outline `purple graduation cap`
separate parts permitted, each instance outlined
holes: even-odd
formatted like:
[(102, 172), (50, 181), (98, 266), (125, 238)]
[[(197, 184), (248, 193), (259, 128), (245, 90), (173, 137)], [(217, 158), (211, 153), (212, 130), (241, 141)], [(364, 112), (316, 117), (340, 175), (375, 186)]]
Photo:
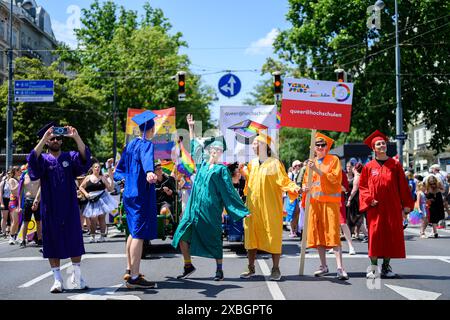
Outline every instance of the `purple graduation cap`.
[(37, 133), (36, 133), (39, 138), (42, 138), (48, 129), (54, 126), (57, 127), (59, 126), (59, 123), (56, 121), (51, 121), (51, 122), (47, 124), (38, 130)]

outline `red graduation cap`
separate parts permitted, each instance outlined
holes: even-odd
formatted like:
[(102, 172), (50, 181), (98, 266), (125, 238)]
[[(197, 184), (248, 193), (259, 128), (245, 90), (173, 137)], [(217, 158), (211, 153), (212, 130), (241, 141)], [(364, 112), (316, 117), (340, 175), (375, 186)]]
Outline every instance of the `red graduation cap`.
[(388, 137), (384, 134), (378, 130), (377, 130), (374, 132), (365, 139), (364, 142), (370, 149), (373, 149), (374, 147), (374, 143), (379, 140), (383, 140), (387, 142), (388, 142)]

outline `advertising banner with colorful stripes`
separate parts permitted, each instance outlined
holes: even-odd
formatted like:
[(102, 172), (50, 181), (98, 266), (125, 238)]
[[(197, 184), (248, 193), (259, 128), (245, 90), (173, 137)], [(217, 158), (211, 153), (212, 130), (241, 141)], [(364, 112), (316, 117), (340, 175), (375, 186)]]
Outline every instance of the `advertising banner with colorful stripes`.
[[(155, 110), (150, 110), (158, 115), (155, 119), (155, 135), (152, 141), (155, 145), (154, 152), (154, 159), (171, 159), (171, 153), (174, 148), (175, 144), (173, 140), (173, 135), (176, 131), (175, 116), (175, 108), (167, 108), (169, 109)], [(131, 119), (136, 115), (146, 111), (146, 109), (133, 109), (129, 108), (127, 111), (126, 136), (126, 144), (139, 134), (139, 129), (136, 123)]]
[(284, 80), (281, 113), (281, 126), (322, 130), (345, 132), (350, 131), (353, 91), (353, 84), (349, 83), (303, 79), (287, 78)]
[(247, 162), (255, 157), (252, 146), (254, 138), (260, 133), (266, 134), (271, 137), (272, 142), (271, 149), (277, 154), (278, 148), (277, 109), (275, 105), (268, 105), (266, 106), (221, 106), (220, 113), (219, 125), (221, 133), (226, 139), (227, 149), (224, 154), (223, 162), (231, 163), (236, 161), (243, 162)]

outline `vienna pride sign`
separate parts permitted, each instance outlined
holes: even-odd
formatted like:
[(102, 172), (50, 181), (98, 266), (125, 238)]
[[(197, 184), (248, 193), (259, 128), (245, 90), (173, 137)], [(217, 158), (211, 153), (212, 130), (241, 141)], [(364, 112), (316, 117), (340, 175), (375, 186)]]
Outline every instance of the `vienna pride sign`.
[(349, 83), (303, 79), (287, 78), (284, 80), (281, 113), (281, 126), (332, 131), (348, 132), (350, 127), (353, 92), (353, 84)]

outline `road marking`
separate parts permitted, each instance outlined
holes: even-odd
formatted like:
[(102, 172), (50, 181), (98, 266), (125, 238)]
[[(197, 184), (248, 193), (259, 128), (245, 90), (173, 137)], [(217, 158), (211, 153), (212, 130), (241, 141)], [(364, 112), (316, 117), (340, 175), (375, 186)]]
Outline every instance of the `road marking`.
[(271, 294), (274, 300), (286, 300), (286, 299), (283, 294), (277, 283), (268, 279), (271, 273), (269, 268), (265, 260), (261, 259), (257, 259), (257, 261), (263, 273), (266, 277), (266, 283)]
[(450, 259), (440, 258), (439, 260), (444, 261), (442, 262), (450, 263)]
[(415, 289), (385, 284), (387, 287), (393, 290), (399, 294), (403, 296), (409, 300), (435, 300), (440, 296), (443, 294), (434, 292)]
[[(82, 260), (89, 259), (98, 259), (121, 258), (126, 258), (126, 254), (87, 254), (82, 256)], [(0, 258), (0, 262), (14, 262), (37, 261), (46, 261), (48, 260), (41, 257), (11, 257), (7, 258)], [(420, 260), (441, 260), (447, 262), (447, 260), (450, 260), (450, 256), (409, 255), (405, 259)], [(368, 259), (367, 254), (357, 254), (355, 255), (343, 254), (343, 258), (350, 259)], [(241, 259), (247, 258), (247, 255), (228, 254), (224, 254), (222, 258), (228, 258), (232, 259), (236, 258)], [(283, 255), (280, 257), (283, 259), (299, 259), (301, 255), (297, 254)], [(164, 258), (168, 258), (181, 257), (181, 254), (161, 254), (156, 256)], [(305, 255), (306, 258), (315, 259), (319, 258), (318, 254), (309, 253)], [(259, 255), (263, 259), (269, 258), (272, 256), (262, 254), (264, 255)]]
[(138, 296), (132, 295), (115, 295), (115, 293), (123, 284), (119, 284), (114, 286), (100, 289), (92, 291), (88, 293), (84, 293), (71, 296), (67, 297), (68, 299), (73, 300), (142, 300)]
[[(20, 285), (19, 288), (26, 288), (31, 286), (44, 279), (53, 275), (53, 273), (54, 272), (50, 271), (25, 283), (25, 284)], [(67, 268), (72, 265), (72, 262), (68, 262), (70, 263), (67, 263), (61, 267), (60, 266), (60, 270), (63, 270)]]
[(0, 262), (14, 262), (31, 261), (46, 261), (48, 260), (41, 257), (11, 257), (9, 258), (0, 258)]

